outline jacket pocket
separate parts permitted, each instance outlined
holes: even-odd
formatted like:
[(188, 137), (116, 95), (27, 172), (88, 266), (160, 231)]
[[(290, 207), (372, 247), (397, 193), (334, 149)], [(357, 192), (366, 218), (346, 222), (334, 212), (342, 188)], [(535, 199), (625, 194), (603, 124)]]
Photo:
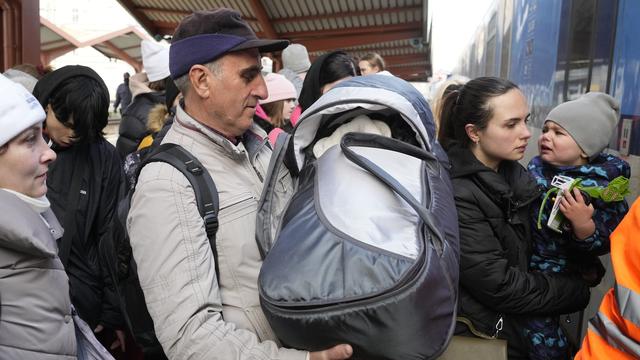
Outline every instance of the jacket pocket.
[(235, 220), (252, 212), (257, 211), (257, 199), (250, 191), (233, 196), (220, 205), (219, 218), (219, 223), (224, 224)]
[(293, 187), (292, 182), (292, 180), (288, 170), (287, 171), (286, 167), (282, 166), (277, 176), (278, 180), (276, 191), (284, 193), (291, 189)]

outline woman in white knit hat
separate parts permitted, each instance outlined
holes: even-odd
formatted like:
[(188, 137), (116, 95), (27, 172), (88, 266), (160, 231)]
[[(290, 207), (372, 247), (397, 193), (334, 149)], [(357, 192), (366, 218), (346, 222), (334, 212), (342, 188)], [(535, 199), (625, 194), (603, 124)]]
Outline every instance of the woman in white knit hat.
[(62, 229), (49, 207), (49, 202), (45, 196), (47, 190), (46, 181), (48, 166), (56, 158), (56, 154), (48, 147), (42, 136), (42, 123), (46, 116), (38, 101), (21, 86), (0, 75), (0, 91), (3, 95), (0, 99), (0, 214), (0, 315), (0, 352), (2, 358), (17, 359), (35, 359), (49, 356), (66, 359), (76, 359), (76, 341), (68, 284), (68, 278), (57, 255), (56, 239), (62, 235)]
[(0, 222), (0, 354), (2, 359), (113, 359), (95, 338), (87, 325), (77, 317), (71, 303), (69, 291), (69, 280), (59, 256), (56, 241), (63, 236), (63, 229), (50, 208), (50, 203), (46, 196), (48, 167), (56, 158), (56, 153), (50, 149), (43, 137), (42, 125), (46, 116), (39, 102), (22, 86), (0, 75), (0, 137)]
[(68, 278), (57, 255), (56, 239), (62, 235), (62, 229), (49, 207), (49, 202), (45, 196), (47, 190), (46, 181), (48, 166), (57, 156), (48, 146), (42, 136), (42, 123), (46, 116), (38, 101), (21, 86), (0, 75), (0, 91), (3, 95), (0, 99), (0, 214), (0, 315), (0, 352), (2, 358), (15, 359), (29, 359), (44, 358), (48, 356), (66, 359), (76, 359), (76, 337), (71, 314), (72, 310), (69, 294)]
[(123, 113), (119, 127), (119, 136), (116, 143), (116, 148), (122, 159), (137, 149), (143, 139), (150, 134), (146, 127), (149, 113), (154, 106), (165, 103), (166, 82), (169, 77), (169, 47), (151, 40), (143, 40), (140, 47), (144, 71), (131, 76), (129, 82), (129, 87), (131, 91), (131, 103)]

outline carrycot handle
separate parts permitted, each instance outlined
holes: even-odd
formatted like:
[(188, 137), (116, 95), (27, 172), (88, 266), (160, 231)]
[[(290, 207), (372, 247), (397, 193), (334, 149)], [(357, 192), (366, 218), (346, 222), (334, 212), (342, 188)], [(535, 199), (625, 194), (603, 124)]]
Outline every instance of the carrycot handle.
[(437, 157), (422, 149), (395, 139), (373, 134), (351, 132), (344, 135), (341, 140), (340, 146), (346, 158), (367, 171), (373, 175), (389, 187), (407, 202), (415, 211), (436, 236), (441, 254), (444, 244), (444, 239), (427, 207), (423, 206), (407, 189), (392, 176), (369, 159), (356, 153), (348, 147), (355, 146), (376, 148), (396, 151), (426, 161), (437, 161)]

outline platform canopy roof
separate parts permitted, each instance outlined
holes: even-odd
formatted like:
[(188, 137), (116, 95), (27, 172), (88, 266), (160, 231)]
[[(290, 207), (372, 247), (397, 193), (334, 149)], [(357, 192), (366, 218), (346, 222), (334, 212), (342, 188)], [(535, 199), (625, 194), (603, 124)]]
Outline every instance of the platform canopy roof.
[(152, 36), (170, 37), (182, 18), (197, 10), (225, 7), (237, 9), (251, 25), (259, 37), (287, 39), (294, 43), (300, 43), (306, 46), (312, 58), (330, 50), (343, 49), (355, 57), (361, 56), (368, 52), (377, 52), (385, 59), (389, 71), (408, 80), (424, 81), (431, 73), (430, 34), (430, 25), (428, 19), (428, 0), (161, 0), (117, 0)]
[(140, 44), (143, 39), (151, 39), (143, 31), (134, 26), (127, 27), (86, 40), (81, 41), (64, 30), (43, 17), (40, 17), (40, 25), (41, 62), (46, 65), (56, 58), (70, 51), (80, 48), (89, 46), (92, 47), (109, 58), (116, 58), (124, 61), (130, 64), (136, 71), (140, 71), (142, 68)]

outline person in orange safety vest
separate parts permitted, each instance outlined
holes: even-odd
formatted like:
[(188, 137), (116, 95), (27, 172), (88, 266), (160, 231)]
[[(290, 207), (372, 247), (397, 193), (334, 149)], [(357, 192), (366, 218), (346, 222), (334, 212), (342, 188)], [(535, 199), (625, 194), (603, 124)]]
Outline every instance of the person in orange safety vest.
[(590, 320), (588, 330), (580, 350), (576, 356), (575, 360), (598, 359), (640, 359), (640, 243), (640, 198), (638, 198), (626, 216), (611, 235), (611, 258), (615, 275), (616, 284), (605, 296), (595, 317)]

